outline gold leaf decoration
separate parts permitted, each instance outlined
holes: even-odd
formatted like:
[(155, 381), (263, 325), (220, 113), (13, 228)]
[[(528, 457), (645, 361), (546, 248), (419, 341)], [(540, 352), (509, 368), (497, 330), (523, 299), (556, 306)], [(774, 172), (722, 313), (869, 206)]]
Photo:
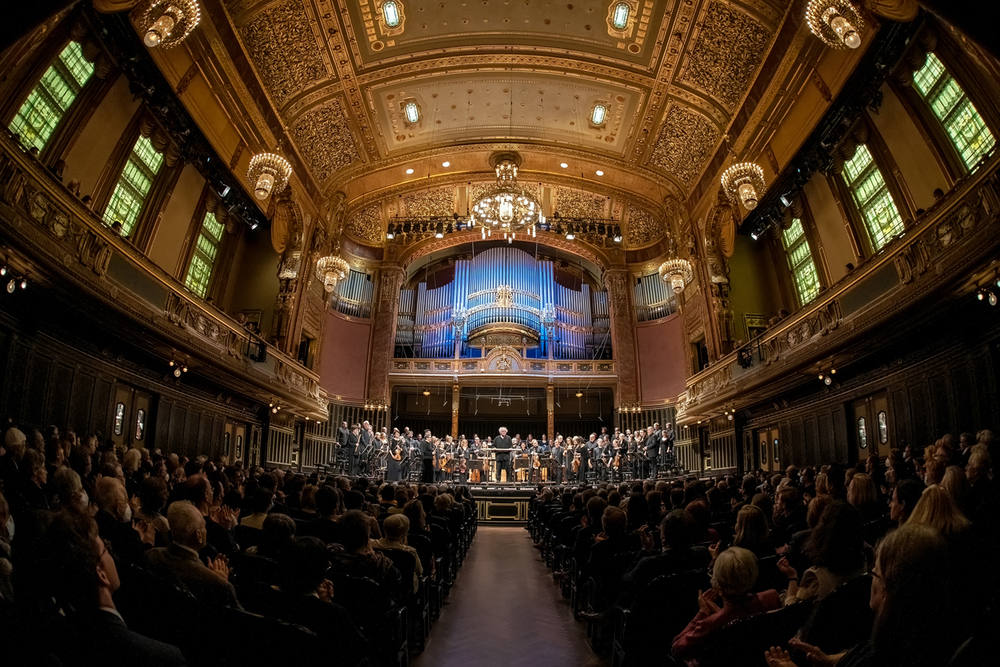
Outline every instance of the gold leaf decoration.
[(710, 7), (690, 58), (690, 62), (683, 79), (723, 101), (730, 110), (734, 109), (751, 83), (753, 75), (765, 52), (771, 33), (747, 14), (716, 1)]
[(700, 173), (710, 155), (710, 151), (719, 138), (719, 131), (715, 125), (705, 117), (685, 107), (674, 105), (669, 109), (662, 129), (650, 158), (650, 163), (665, 170), (686, 184), (690, 185)]
[(378, 204), (373, 204), (359, 211), (352, 216), (346, 227), (346, 231), (351, 235), (363, 241), (378, 245), (382, 243), (382, 226), (380, 213)]
[(628, 206), (627, 233), (627, 244), (630, 248), (644, 245), (654, 240), (662, 234), (662, 225), (649, 211), (633, 206)]
[(329, 74), (324, 66), (316, 40), (306, 16), (302, 0), (288, 0), (264, 10), (240, 29), (242, 40), (261, 77), (279, 106), (296, 93), (316, 81), (329, 78)]
[(308, 161), (317, 180), (323, 182), (339, 169), (347, 166), (360, 158), (346, 118), (338, 101), (332, 100), (326, 104), (308, 112), (297, 120), (291, 129), (297, 145)]
[(603, 219), (608, 217), (606, 197), (601, 196), (579, 190), (567, 188), (557, 188), (556, 207), (561, 216), (567, 217)]
[(455, 191), (453, 187), (444, 187), (405, 195), (403, 199), (405, 215), (412, 216), (435, 216), (450, 215), (455, 212)]

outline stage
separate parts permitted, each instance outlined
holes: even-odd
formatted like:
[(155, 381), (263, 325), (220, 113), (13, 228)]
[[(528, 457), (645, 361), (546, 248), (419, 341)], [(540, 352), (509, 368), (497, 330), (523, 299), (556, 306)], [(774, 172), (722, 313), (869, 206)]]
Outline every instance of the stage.
[(523, 485), (519, 487), (497, 484), (469, 485), (476, 503), (478, 520), (481, 524), (498, 525), (523, 525), (527, 523), (529, 502), (536, 493), (535, 487), (530, 485)]

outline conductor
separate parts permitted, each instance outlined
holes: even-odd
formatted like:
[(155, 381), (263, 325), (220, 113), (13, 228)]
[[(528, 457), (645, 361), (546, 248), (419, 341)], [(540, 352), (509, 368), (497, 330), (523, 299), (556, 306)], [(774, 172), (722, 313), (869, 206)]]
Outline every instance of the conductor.
[(513, 481), (513, 472), (511, 466), (510, 450), (513, 446), (512, 438), (507, 435), (508, 431), (507, 427), (500, 427), (498, 436), (493, 439), (493, 446), (496, 451), (496, 481), (501, 482), (501, 471), (506, 469), (508, 482)]

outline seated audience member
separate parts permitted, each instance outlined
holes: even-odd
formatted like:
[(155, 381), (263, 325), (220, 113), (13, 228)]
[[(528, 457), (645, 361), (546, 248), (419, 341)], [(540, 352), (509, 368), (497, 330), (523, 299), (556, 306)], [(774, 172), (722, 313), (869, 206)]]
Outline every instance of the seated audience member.
[(795, 533), (807, 529), (806, 512), (802, 500), (801, 491), (795, 486), (787, 484), (779, 489), (775, 495), (775, 502), (773, 510), (773, 523), (774, 529), (771, 536), (773, 546), (778, 547), (788, 544)]
[(970, 517), (975, 510), (975, 503), (971, 493), (971, 490), (963, 468), (953, 464), (946, 469), (941, 485), (949, 494), (955, 502), (958, 508), (965, 516)]
[(60, 512), (51, 521), (37, 543), (33, 545), (30, 564), (26, 563), (40, 587), (35, 593), (44, 595), (44, 602), (57, 601), (64, 613), (47, 634), (48, 640), (43, 648), (52, 652), (62, 665), (115, 665), (176, 666), (188, 664), (178, 648), (130, 631), (115, 606), (113, 595), (121, 585), (114, 558), (108, 548), (108, 543), (100, 538), (95, 520), (80, 513)]
[(45, 490), (47, 482), (47, 471), (44, 455), (34, 449), (28, 449), (21, 458), (18, 471), (17, 482), (13, 487), (10, 501), (15, 515), (36, 511), (50, 510), (48, 495)]
[(626, 606), (639, 590), (644, 587), (657, 576), (673, 574), (708, 567), (711, 561), (711, 557), (706, 547), (694, 546), (692, 542), (696, 532), (696, 525), (692, 516), (684, 510), (672, 510), (663, 520), (660, 527), (662, 550), (658, 555), (653, 553), (653, 541), (646, 528), (640, 532), (642, 547), (635, 562), (622, 578), (624, 600), (622, 606)]
[[(732, 547), (719, 555), (713, 569), (712, 588), (699, 596), (699, 611), (685, 629), (673, 640), (672, 651), (674, 656), (690, 665), (700, 665), (699, 658), (707, 648), (715, 632), (732, 621), (781, 607), (781, 598), (776, 590), (769, 590), (755, 594), (750, 592), (757, 579), (758, 571), (757, 557), (747, 549)], [(722, 606), (718, 605), (716, 599), (721, 596)]]
[(409, 501), (410, 497), (405, 487), (400, 486), (395, 488), (394, 493), (394, 504), (388, 508), (388, 514), (402, 514), (404, 510), (403, 509), (407, 502)]
[(14, 531), (14, 520), (10, 513), (10, 508), (2, 492), (0, 492), (0, 600), (10, 601), (13, 597), (13, 590), (11, 586), (12, 566), (12, 542)]
[[(878, 545), (875, 565), (872, 572), (870, 605), (876, 616), (870, 639), (842, 654), (826, 655), (818, 648), (796, 640), (790, 641), (790, 646), (805, 653), (809, 664), (842, 667), (928, 667), (945, 665), (961, 639), (957, 637), (946, 543), (939, 533), (930, 527), (907, 524), (888, 534)], [(781, 648), (773, 647), (766, 654), (768, 667), (795, 667), (788, 653)]]
[(51, 485), (57, 509), (65, 509), (91, 515), (95, 513), (97, 508), (91, 505), (89, 496), (83, 486), (81, 478), (77, 472), (68, 467), (64, 466), (57, 469), (52, 476)]
[(176, 501), (169, 507), (167, 515), (172, 543), (166, 547), (152, 548), (146, 555), (146, 563), (154, 572), (187, 590), (200, 600), (207, 603), (240, 608), (233, 585), (229, 581), (228, 557), (221, 555), (205, 564), (199, 557), (199, 550), (205, 546), (207, 538), (206, 521), (200, 510), (189, 501)]
[(130, 564), (139, 562), (144, 552), (152, 546), (155, 540), (155, 530), (143, 522), (133, 524), (132, 509), (129, 503), (125, 487), (118, 479), (109, 477), (98, 477), (95, 487), (96, 495), (95, 499), (98, 509), (95, 518), (102, 538), (110, 541), (116, 557)]
[(808, 599), (822, 599), (841, 584), (865, 573), (867, 567), (860, 514), (854, 506), (841, 501), (834, 501), (825, 509), (804, 548), (804, 552), (814, 564), (803, 573), (800, 582), (798, 573), (788, 562), (787, 558), (782, 558), (778, 563), (779, 570), (788, 577), (789, 585), (785, 598), (785, 605)]
[(806, 570), (810, 565), (809, 559), (804, 552), (804, 548), (813, 530), (818, 525), (820, 517), (832, 499), (829, 495), (823, 495), (812, 498), (808, 505), (806, 517), (808, 528), (794, 534), (787, 547), (777, 550), (786, 556), (790, 564), (798, 570)]
[(848, 501), (858, 509), (862, 516), (862, 522), (866, 524), (881, 517), (884, 506), (879, 504), (876, 485), (872, 477), (865, 473), (857, 473), (853, 477), (848, 488), (847, 497)]
[(340, 536), (340, 528), (337, 522), (340, 499), (340, 491), (333, 487), (325, 485), (317, 490), (315, 497), (317, 509), (317, 516), (304, 524), (301, 531), (303, 535), (316, 537), (327, 544), (339, 542)]
[(739, 510), (734, 531), (733, 545), (750, 550), (759, 558), (775, 555), (775, 550), (771, 543), (767, 518), (763, 510), (758, 505), (747, 505)]
[(390, 559), (373, 549), (369, 534), (373, 518), (359, 510), (348, 510), (340, 520), (341, 532), (340, 544), (331, 546), (331, 561), (335, 571), (357, 577), (367, 577), (381, 585), (394, 590), (400, 584), (400, 575)]
[(282, 562), (296, 535), (296, 523), (290, 516), (278, 513), (270, 513), (264, 520), (259, 543), (247, 549), (246, 553), (270, 559), (278, 562)]
[(205, 474), (196, 473), (187, 477), (183, 485), (183, 497), (195, 505), (206, 520), (207, 539), (204, 546), (208, 547), (202, 555), (206, 560), (213, 559), (218, 552), (230, 556), (239, 550), (233, 532), (239, 516), (239, 510), (233, 510), (227, 506), (214, 506), (214, 493), (212, 484)]
[[(616, 598), (631, 555), (635, 553), (634, 540), (627, 532), (627, 514), (618, 507), (607, 507), (604, 511), (601, 522), (602, 530), (595, 538), (595, 542), (589, 553), (589, 558), (581, 573), (583, 579), (594, 577), (597, 589), (597, 598), (594, 602), (595, 608), (611, 605)], [(626, 560), (624, 564), (617, 562), (622, 555)], [(648, 527), (640, 533), (648, 536)], [(650, 543), (650, 552), (654, 548)]]
[(395, 514), (387, 516), (383, 524), (384, 537), (374, 542), (373, 548), (379, 551), (401, 550), (411, 554), (416, 562), (413, 580), (413, 592), (416, 593), (419, 589), (419, 580), (423, 575), (423, 569), (418, 552), (406, 542), (410, 524), (409, 519), (404, 515)]
[(421, 560), (423, 569), (429, 576), (433, 576), (435, 567), (432, 534), (426, 523), (426, 517), (423, 505), (419, 499), (410, 499), (403, 507), (403, 513), (409, 520), (409, 527), (407, 537), (407, 543), (416, 550)]
[(274, 494), (271, 490), (261, 487), (256, 490), (250, 498), (249, 507), (251, 514), (240, 520), (240, 525), (248, 528), (260, 530), (263, 526), (263, 523), (273, 505)]
[(889, 519), (899, 525), (906, 523), (926, 487), (922, 482), (916, 479), (904, 479), (898, 483), (893, 491), (889, 508)]
[(137, 518), (151, 526), (155, 532), (154, 546), (164, 546), (169, 540), (169, 524), (163, 513), (164, 508), (169, 496), (169, 491), (166, 483), (161, 477), (149, 476), (138, 485), (138, 494), (139, 508), (136, 513)]
[(583, 520), (584, 524), (576, 534), (571, 551), (571, 557), (576, 559), (578, 564), (586, 563), (590, 556), (591, 548), (595, 545), (595, 540), (602, 531), (602, 522), (604, 513), (609, 503), (604, 499), (596, 496), (588, 500), (586, 506), (587, 513)]

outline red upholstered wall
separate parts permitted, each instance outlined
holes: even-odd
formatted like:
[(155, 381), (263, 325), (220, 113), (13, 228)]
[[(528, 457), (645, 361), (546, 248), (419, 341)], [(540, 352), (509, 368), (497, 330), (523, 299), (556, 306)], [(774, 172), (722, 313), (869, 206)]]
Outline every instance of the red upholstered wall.
[(355, 399), (363, 401), (366, 397), (366, 391), (370, 333), (371, 327), (370, 322), (349, 320), (327, 311), (319, 369), (321, 386), (326, 389), (332, 399), (336, 396), (341, 396), (344, 400)]
[(686, 373), (685, 368), (685, 350), (681, 315), (675, 314), (656, 323), (636, 325), (636, 336), (640, 385), (640, 394), (643, 402), (663, 400), (674, 400), (685, 388)]

